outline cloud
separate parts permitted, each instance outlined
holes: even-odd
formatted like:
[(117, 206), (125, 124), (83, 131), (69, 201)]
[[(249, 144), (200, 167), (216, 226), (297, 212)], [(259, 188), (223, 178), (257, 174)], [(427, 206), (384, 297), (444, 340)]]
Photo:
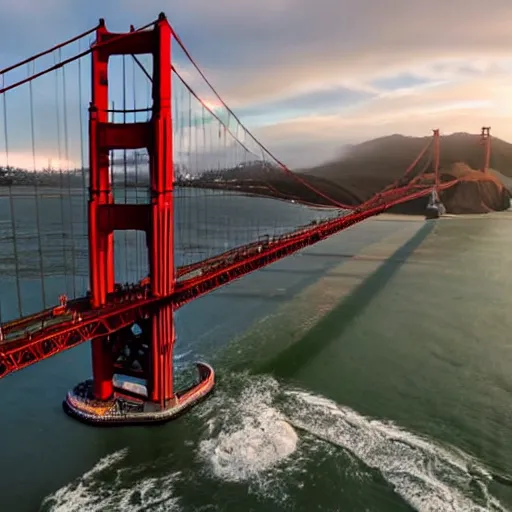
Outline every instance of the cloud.
[[(430, 1), (416, 0), (321, 0), (261, 0), (255, 2), (192, 0), (169, 7), (168, 1), (141, 2), (134, 0), (92, 1), (78, 5), (59, 0), (48, 0), (43, 7), (24, 0), (14, 2), (0, 0), (0, 65), (34, 52), (95, 24), (100, 16), (105, 16), (110, 30), (126, 30), (130, 24), (142, 25), (166, 9), (171, 22), (203, 69), (227, 102), (269, 147), (293, 165), (318, 161), (337, 153), (344, 144), (394, 132), (416, 135), (427, 135), (431, 128), (439, 127), (446, 133), (454, 131), (478, 131), (482, 124), (491, 124), (494, 135), (512, 139), (506, 117), (512, 113), (508, 104), (512, 57), (509, 52), (509, 29), (512, 18), (512, 3), (508, 0), (490, 0), (485, 5), (479, 0)], [(212, 99), (174, 44), (174, 56), (190, 84), (201, 91), (201, 97)]]
[(384, 76), (371, 82), (371, 86), (382, 91), (390, 91), (412, 88), (419, 86), (429, 85), (432, 81), (427, 77), (418, 76), (410, 72), (405, 72), (403, 73), (399, 73), (393, 76)]
[[(279, 123), (258, 128), (256, 134), (262, 141), (272, 141), (275, 146), (284, 149), (282, 157), (292, 165), (301, 167), (314, 164), (322, 159), (328, 159), (338, 154), (342, 145), (394, 133), (422, 136), (430, 134), (433, 128), (441, 128), (442, 133), (465, 131), (477, 133), (482, 125), (492, 124), (493, 133), (504, 134), (510, 133), (509, 120), (512, 110), (507, 101), (512, 92), (512, 88), (506, 85), (497, 75), (494, 79), (481, 77), (475, 79), (453, 83), (441, 83), (433, 86), (427, 85), (420, 89), (412, 88), (399, 89), (392, 92), (387, 91), (363, 103), (358, 108), (346, 109), (326, 115), (313, 115), (298, 117)], [(309, 146), (309, 151), (304, 151), (304, 146)]]

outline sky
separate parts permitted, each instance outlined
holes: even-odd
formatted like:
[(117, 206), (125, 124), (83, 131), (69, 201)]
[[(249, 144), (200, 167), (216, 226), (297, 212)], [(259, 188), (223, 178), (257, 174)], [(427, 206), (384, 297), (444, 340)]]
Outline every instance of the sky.
[[(493, 135), (512, 142), (512, 34), (512, 2), (508, 0), (347, 0), (265, 0), (251, 1), (229, 0), (189, 0), (185, 2), (125, 0), (74, 2), (65, 1), (0, 0), (0, 68), (6, 66), (93, 26), (103, 16), (110, 31), (125, 31), (130, 24), (143, 25), (165, 11), (172, 25), (223, 98), (261, 142), (291, 167), (299, 168), (317, 164), (341, 154), (347, 145), (394, 133), (417, 136), (430, 135), (432, 128), (441, 128), (441, 133), (464, 132), (479, 133), (482, 126), (490, 126)], [(78, 143), (71, 141), (68, 148), (52, 149), (49, 141), (54, 140), (56, 127), (50, 126), (52, 85), (35, 84), (33, 94), (37, 94), (37, 162), (76, 160), (80, 152)], [(29, 120), (21, 111), (27, 108), (27, 91), (18, 97), (13, 92), (8, 99), (10, 161), (33, 163)], [(86, 115), (87, 103), (86, 94), (78, 98), (76, 88), (68, 84), (69, 101), (83, 100), (82, 115)], [(184, 75), (194, 88), (200, 83), (175, 53)], [(0, 166), (5, 158), (5, 138), (0, 128)], [(79, 107), (75, 106), (72, 115), (78, 118)]]

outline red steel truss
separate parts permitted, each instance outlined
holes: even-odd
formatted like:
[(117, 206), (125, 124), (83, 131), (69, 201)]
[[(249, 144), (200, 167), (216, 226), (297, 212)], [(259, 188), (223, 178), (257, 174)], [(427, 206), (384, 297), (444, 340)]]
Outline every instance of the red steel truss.
[[(142, 284), (139, 293), (127, 298), (113, 293), (106, 304), (100, 308), (92, 309), (89, 301), (85, 298), (68, 303), (68, 307), (79, 313), (70, 319), (64, 319), (60, 322), (32, 334), (26, 334), (21, 330), (19, 337), (9, 340), (16, 332), (4, 333), (5, 339), (0, 345), (0, 378), (86, 341), (101, 339), (107, 350), (109, 341), (109, 335), (153, 313), (165, 304), (169, 304), (173, 310), (234, 280), (242, 277), (329, 237), (370, 217), (378, 215), (396, 205), (426, 196), (431, 192), (430, 188), (423, 188), (404, 195), (404, 189), (397, 189), (386, 195), (386, 200), (340, 218), (324, 222), (271, 242), (257, 246), (253, 244), (239, 248), (237, 253), (230, 250), (231, 257), (225, 257), (219, 264), (219, 258), (214, 258), (216, 265), (208, 268), (209, 262), (203, 262), (203, 274), (177, 282), (172, 295), (161, 297), (147, 296), (148, 282)], [(440, 190), (447, 189), (455, 184), (456, 180), (440, 185)], [(245, 253), (245, 257), (237, 259), (235, 255)], [(24, 325), (31, 323), (28, 317)]]

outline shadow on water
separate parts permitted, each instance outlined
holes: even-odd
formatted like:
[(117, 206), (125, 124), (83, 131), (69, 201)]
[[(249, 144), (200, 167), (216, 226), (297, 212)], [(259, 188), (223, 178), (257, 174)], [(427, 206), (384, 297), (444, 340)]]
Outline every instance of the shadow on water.
[(241, 291), (219, 291), (216, 296), (220, 298), (240, 299), (261, 300), (263, 296), (266, 301), (275, 301), (279, 303), (283, 300), (283, 296), (288, 296), (284, 293), (275, 292), (277, 293), (266, 295), (268, 294), (262, 295), (261, 293), (255, 292), (254, 293)]
[(318, 269), (316, 268), (311, 270), (303, 269), (269, 268), (265, 268), (260, 271), (263, 273), (289, 274), (294, 275), (302, 275), (309, 276), (318, 274), (319, 270), (329, 270), (324, 268)]
[(433, 230), (435, 223), (427, 221), (409, 240), (398, 249), (350, 295), (341, 302), (298, 341), (280, 353), (274, 358), (253, 369), (253, 373), (269, 373), (281, 377), (292, 377), (313, 358), (322, 352), (329, 344), (338, 339), (354, 318), (360, 314), (369, 304), (374, 296), (383, 289), (392, 277)]
[[(266, 268), (261, 270), (262, 273), (273, 273), (283, 275), (314, 276), (318, 276), (320, 272), (328, 273), (329, 277), (335, 278), (338, 277), (344, 277), (357, 279), (363, 276), (363, 274), (359, 275), (354, 272), (331, 272), (329, 267), (321, 267), (323, 268), (303, 269), (286, 269), (274, 268), (276, 269)], [(349, 259), (354, 263), (377, 262), (383, 263), (390, 261), (390, 258), (355, 256)], [(220, 292), (219, 295), (243, 298), (254, 298), (261, 297), (259, 293), (250, 294), (235, 292)], [(416, 259), (411, 263), (417, 266), (432, 266), (433, 264), (429, 261), (423, 261)], [(396, 259), (397, 263), (401, 264), (404, 260)]]
[(323, 259), (329, 258), (344, 259), (350, 259), (352, 258), (356, 255), (352, 253), (330, 253), (312, 252), (308, 252), (306, 253), (302, 253), (301, 256), (306, 258), (315, 257), (315, 258), (319, 257)]

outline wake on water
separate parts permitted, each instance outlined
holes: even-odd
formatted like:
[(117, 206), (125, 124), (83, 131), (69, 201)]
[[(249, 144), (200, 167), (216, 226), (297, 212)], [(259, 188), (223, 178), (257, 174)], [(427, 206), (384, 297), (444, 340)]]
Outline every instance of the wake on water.
[[(471, 457), (456, 450), (443, 447), (388, 422), (365, 417), (328, 399), (300, 390), (283, 387), (271, 377), (232, 376), (233, 381), (195, 412), (207, 423), (206, 435), (197, 444), (197, 458), (206, 463), (207, 473), (204, 477), (247, 484), (252, 492), (281, 503), (288, 499), (285, 481), (300, 473), (316, 445), (329, 445), (350, 454), (366, 466), (378, 471), (400, 496), (418, 511), (497, 511), (506, 510), (487, 490), (492, 476)], [(183, 477), (178, 471), (157, 478), (147, 478), (142, 471), (135, 484), (127, 488), (123, 483), (123, 473), (131, 471), (129, 466), (116, 470), (114, 484), (105, 482), (105, 473), (120, 465), (126, 454), (123, 450), (104, 458), (90, 471), (44, 500), (42, 510), (91, 512), (100, 510), (139, 511), (149, 507), (153, 510), (181, 510), (180, 499), (175, 493), (176, 483)], [(301, 442), (306, 435), (313, 443)]]
[(127, 453), (126, 449), (114, 453), (100, 460), (95, 466), (76, 481), (65, 486), (43, 500), (40, 510), (55, 512), (83, 512), (120, 511), (141, 512), (147, 510), (149, 506), (154, 512), (169, 512), (180, 509), (178, 505), (178, 499), (174, 495), (174, 481), (179, 477), (179, 473), (168, 474), (158, 478), (148, 478), (144, 476), (144, 468), (138, 468), (139, 478), (135, 478), (130, 468), (121, 467)]

